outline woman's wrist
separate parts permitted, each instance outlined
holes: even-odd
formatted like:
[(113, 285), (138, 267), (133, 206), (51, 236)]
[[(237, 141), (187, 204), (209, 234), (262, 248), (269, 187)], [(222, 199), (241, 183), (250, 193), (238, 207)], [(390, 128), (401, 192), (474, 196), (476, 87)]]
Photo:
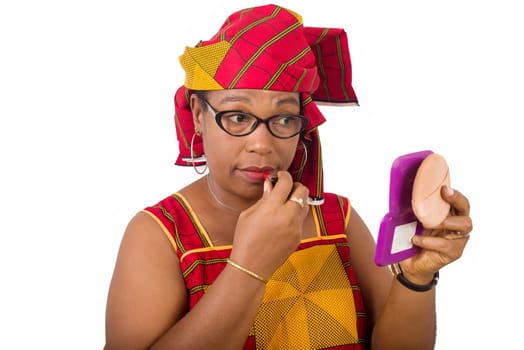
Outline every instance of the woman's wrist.
[(415, 276), (411, 274), (405, 274), (400, 265), (401, 264), (393, 264), (391, 268), (397, 280), (405, 287), (409, 289), (414, 291), (421, 292), (428, 291), (434, 288), (438, 282), (439, 276), (439, 271), (435, 272), (432, 276), (425, 277)]
[(246, 274), (263, 283), (263, 284), (267, 284), (268, 280), (257, 273), (254, 272), (234, 262), (230, 259), (227, 259), (227, 263), (235, 268), (240, 271), (241, 271)]

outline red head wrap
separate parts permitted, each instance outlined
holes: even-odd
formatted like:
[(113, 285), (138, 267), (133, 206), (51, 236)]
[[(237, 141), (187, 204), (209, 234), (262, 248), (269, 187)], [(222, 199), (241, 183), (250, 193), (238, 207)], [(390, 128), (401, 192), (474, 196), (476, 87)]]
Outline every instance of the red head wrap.
[[(180, 57), (180, 62), (186, 73), (185, 85), (180, 87), (175, 96), (175, 117), (180, 153), (176, 165), (193, 165), (187, 160), (204, 154), (203, 145), (200, 139), (193, 146), (193, 156), (190, 151), (190, 141), (195, 133), (189, 102), (191, 90), (257, 89), (296, 92), (300, 93), (302, 108), (301, 114), (309, 119), (308, 129), (302, 135), (303, 144), (299, 143), (295, 157), (289, 170), (293, 176), (295, 181), (299, 181), (309, 188), (311, 198), (321, 199), (323, 195), (323, 175), (320, 142), (317, 128), (325, 119), (314, 101), (324, 102), (357, 104), (357, 99), (351, 84), (351, 65), (346, 33), (343, 29), (303, 27), (301, 16), (287, 9), (274, 5), (267, 5), (246, 9), (236, 12), (227, 19), (217, 34), (207, 41), (201, 41), (194, 48), (186, 47), (185, 51)], [(307, 158), (304, 150), (303, 145), (307, 148)]]

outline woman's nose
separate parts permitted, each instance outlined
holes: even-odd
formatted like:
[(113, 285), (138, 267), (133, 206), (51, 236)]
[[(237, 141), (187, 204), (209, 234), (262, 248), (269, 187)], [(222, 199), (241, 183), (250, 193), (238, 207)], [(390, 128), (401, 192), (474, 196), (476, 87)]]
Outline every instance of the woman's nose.
[(269, 131), (267, 126), (263, 123), (259, 123), (254, 131), (251, 134), (244, 136), (248, 138), (246, 146), (248, 151), (252, 152), (265, 153), (269, 153), (272, 151), (273, 143), (275, 138)]

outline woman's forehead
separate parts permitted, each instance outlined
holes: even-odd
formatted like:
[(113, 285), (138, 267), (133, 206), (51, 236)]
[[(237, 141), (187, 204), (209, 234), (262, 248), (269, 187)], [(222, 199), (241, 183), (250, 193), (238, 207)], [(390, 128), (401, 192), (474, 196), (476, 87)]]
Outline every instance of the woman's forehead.
[(293, 104), (300, 105), (299, 93), (282, 91), (249, 89), (225, 89), (227, 90), (208, 91), (208, 97), (219, 103), (236, 102), (242, 102), (250, 104), (255, 103), (269, 103), (277, 105), (282, 104)]

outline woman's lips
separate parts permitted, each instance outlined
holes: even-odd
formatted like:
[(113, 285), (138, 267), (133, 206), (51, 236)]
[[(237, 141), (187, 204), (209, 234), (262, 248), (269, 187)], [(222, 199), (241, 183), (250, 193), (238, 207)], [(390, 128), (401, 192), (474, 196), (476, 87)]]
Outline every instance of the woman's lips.
[(254, 181), (261, 182), (265, 180), (268, 176), (272, 176), (273, 172), (274, 172), (274, 168), (266, 167), (262, 168), (254, 167), (251, 167), (247, 168), (241, 169), (241, 172), (249, 179)]

